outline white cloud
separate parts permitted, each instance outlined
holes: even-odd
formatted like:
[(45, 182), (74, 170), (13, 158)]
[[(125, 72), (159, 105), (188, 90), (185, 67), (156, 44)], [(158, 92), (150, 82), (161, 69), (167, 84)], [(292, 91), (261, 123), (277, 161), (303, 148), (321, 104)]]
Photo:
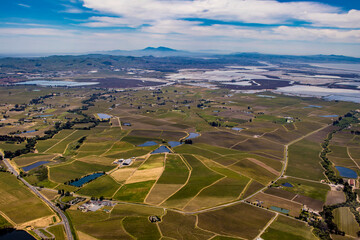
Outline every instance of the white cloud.
[(29, 5), (20, 3), (16, 5), (23, 7), (28, 8), (32, 7)]
[(273, 0), (170, 0), (100, 0), (83, 0), (85, 7), (105, 13), (109, 13), (114, 14), (130, 22), (134, 21), (138, 23), (151, 24), (156, 21), (165, 20), (174, 20), (184, 18), (203, 18), (226, 21), (238, 21), (248, 23), (273, 24), (282, 24), (290, 22), (294, 20), (304, 21), (308, 21), (318, 26), (322, 26), (352, 28), (360, 27), (359, 15), (359, 11), (353, 10), (346, 12), (342, 12), (341, 9), (327, 5), (311, 2), (280, 2)]

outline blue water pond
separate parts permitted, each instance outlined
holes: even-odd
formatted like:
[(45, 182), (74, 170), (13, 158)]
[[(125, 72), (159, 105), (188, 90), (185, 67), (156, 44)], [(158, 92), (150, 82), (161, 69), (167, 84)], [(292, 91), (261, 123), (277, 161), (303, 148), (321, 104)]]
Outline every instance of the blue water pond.
[(98, 117), (102, 120), (104, 119), (108, 119), (112, 117), (111, 116), (107, 114), (99, 113), (97, 113)]
[(138, 147), (142, 147), (155, 146), (159, 144), (153, 141), (148, 141), (140, 145), (138, 145)]
[(176, 147), (182, 144), (181, 142), (175, 141), (169, 141), (168, 143), (171, 147), (172, 148)]
[(43, 165), (47, 163), (49, 163), (49, 161), (41, 161), (34, 163), (30, 165), (23, 167), (22, 168), (25, 172), (29, 171), (39, 166)]
[(321, 115), (320, 117), (331, 118), (335, 118), (340, 116), (337, 115)]
[(309, 105), (306, 107), (303, 108), (322, 108), (322, 106), (316, 105)]
[(354, 170), (344, 167), (338, 166), (334, 167), (339, 171), (341, 177), (352, 178), (356, 179), (357, 178), (357, 174)]
[(282, 186), (287, 187), (293, 187), (293, 185), (287, 182), (285, 183), (283, 183)]
[(232, 130), (239, 131), (243, 130), (243, 128), (233, 127)]
[(89, 175), (82, 178), (77, 181), (75, 181), (69, 184), (76, 187), (80, 187), (86, 183), (87, 183), (105, 174), (103, 173), (96, 173)]
[(288, 214), (290, 210), (285, 209), (274, 206), (271, 206), (270, 209), (272, 209), (272, 210), (286, 214)]
[(196, 138), (200, 136), (200, 134), (196, 133), (189, 133), (189, 136), (184, 139), (191, 139)]
[(161, 146), (152, 152), (151, 153), (151, 154), (164, 153), (170, 153), (171, 151), (165, 146)]

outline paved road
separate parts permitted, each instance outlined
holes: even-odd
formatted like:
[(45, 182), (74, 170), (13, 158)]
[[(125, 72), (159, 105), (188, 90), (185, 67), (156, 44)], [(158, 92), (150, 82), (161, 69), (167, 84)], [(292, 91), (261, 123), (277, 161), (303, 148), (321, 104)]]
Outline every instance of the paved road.
[(11, 172), (21, 181), (32, 191), (40, 198), (49, 206), (55, 211), (58, 213), (61, 218), (64, 225), (65, 230), (67, 237), (68, 240), (72, 240), (74, 239), (72, 234), (69, 222), (67, 218), (61, 210), (57, 207), (50, 201), (43, 196), (37, 189), (37, 188), (29, 184), (27, 181), (20, 177), (18, 173), (9, 162), (8, 160), (4, 158), (3, 160), (9, 171)]

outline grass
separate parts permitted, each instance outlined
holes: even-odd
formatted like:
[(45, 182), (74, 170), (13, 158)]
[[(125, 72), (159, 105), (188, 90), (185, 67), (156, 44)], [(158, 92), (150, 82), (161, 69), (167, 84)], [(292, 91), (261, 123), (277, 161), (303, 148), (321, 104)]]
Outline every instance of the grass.
[(14, 143), (0, 142), (0, 150), (7, 151), (12, 151), (12, 152), (17, 150), (25, 148), (26, 143), (25, 142), (23, 143), (18, 144)]
[(0, 172), (0, 210), (5, 214), (13, 221), (18, 224), (19, 224), (43, 217), (53, 215), (53, 212), (39, 199), (32, 193), (14, 176), (8, 173)]
[(135, 237), (135, 238), (139, 240), (155, 239), (159, 239), (162, 237), (161, 236), (157, 227), (155, 223), (151, 223), (148, 219), (147, 217), (126, 217), (123, 221), (123, 225), (125, 230), (131, 235)]
[(191, 155), (184, 155), (184, 157), (191, 167), (192, 169), (191, 175), (189, 180), (187, 184), (177, 192), (168, 199), (164, 204), (166, 206), (170, 206), (180, 208), (184, 207), (187, 202), (193, 197), (202, 189), (220, 179), (222, 176), (216, 173), (209, 169), (199, 160), (195, 157)]
[(323, 171), (324, 171), (320, 164), (320, 160), (319, 155), (321, 151), (321, 147), (320, 144), (304, 139), (294, 144), (289, 147), (289, 157), (288, 166), (286, 170), (286, 175), (302, 178), (313, 180), (320, 180), (325, 178)]
[(334, 219), (335, 224), (339, 227), (339, 229), (345, 232), (345, 233), (354, 237), (357, 237), (357, 233), (360, 229), (359, 225), (356, 221), (354, 216), (351, 212), (349, 208), (345, 207), (340, 207), (342, 208), (338, 208), (333, 211)]
[(77, 192), (80, 194), (89, 196), (94, 197), (99, 197), (104, 196), (102, 197), (110, 198), (120, 186), (113, 178), (107, 175), (105, 175), (85, 185)]
[(66, 240), (65, 232), (64, 231), (64, 227), (61, 225), (54, 225), (56, 226), (49, 227), (47, 230), (53, 234), (55, 235), (55, 239), (58, 240)]
[(91, 164), (79, 161), (75, 161), (71, 163), (53, 167), (52, 166), (49, 170), (50, 178), (54, 181), (59, 183), (63, 183), (70, 180), (77, 178), (81, 178), (81, 177), (90, 173), (101, 171), (108, 171), (114, 167), (95, 164)]
[(4, 217), (0, 215), (0, 229), (12, 228), (13, 227), (12, 224), (9, 223)]
[(165, 154), (158, 154), (154, 155), (151, 155), (138, 169), (138, 170), (142, 170), (156, 168), (162, 167), (164, 166), (164, 162)]
[(117, 193), (115, 194), (114, 199), (121, 201), (138, 202), (143, 202), (146, 196), (150, 190), (155, 181), (147, 181), (145, 182), (140, 182), (128, 184), (123, 185)]
[(134, 205), (122, 204), (120, 203), (115, 206), (111, 213), (111, 217), (113, 218), (117, 217), (136, 216), (144, 216), (142, 217), (151, 216), (160, 216), (164, 215), (164, 210), (161, 208), (157, 208), (149, 206), (143, 205)]
[(316, 240), (317, 238), (313, 235), (310, 227), (306, 225), (306, 223), (299, 221), (294, 220), (280, 215), (269, 227), (265, 232), (265, 233), (261, 235), (261, 238), (265, 240), (279, 239), (288, 240)]
[(196, 227), (196, 217), (192, 215), (184, 215), (172, 211), (168, 211), (166, 215), (163, 217), (162, 221), (159, 226), (163, 235), (170, 238), (175, 239), (194, 239), (203, 240), (208, 239), (214, 235), (214, 234), (208, 232), (200, 229)]
[(227, 235), (240, 237), (250, 239), (252, 239), (256, 237), (262, 228), (269, 222), (272, 217), (274, 217), (274, 213), (246, 204), (242, 203), (240, 204), (228, 207), (219, 210), (198, 214), (198, 226), (203, 229), (207, 230), (223, 235)]
[(285, 179), (281, 179), (277, 182), (278, 186), (286, 182), (290, 183), (294, 187), (283, 187), (282, 189), (293, 193), (306, 196), (325, 202), (327, 194), (327, 193), (330, 189), (330, 187), (324, 184), (306, 181), (292, 178), (289, 178)]
[(165, 169), (158, 181), (157, 184), (184, 184), (186, 181), (188, 177), (188, 173), (189, 173), (188, 169), (184, 163), (178, 155), (167, 155), (165, 166)]

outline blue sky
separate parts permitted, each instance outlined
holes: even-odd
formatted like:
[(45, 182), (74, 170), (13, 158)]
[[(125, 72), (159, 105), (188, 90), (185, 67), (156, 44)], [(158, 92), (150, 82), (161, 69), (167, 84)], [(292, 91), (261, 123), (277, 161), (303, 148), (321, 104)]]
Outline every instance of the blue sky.
[(299, 0), (0, 0), (0, 54), (57, 54), (80, 53), (118, 49), (127, 50), (144, 48), (148, 46), (165, 46), (173, 48), (193, 51), (208, 50), (230, 52), (260, 52), (264, 53), (305, 55), (312, 54), (339, 54), (360, 57), (360, 0), (319, 0), (315, 1)]

